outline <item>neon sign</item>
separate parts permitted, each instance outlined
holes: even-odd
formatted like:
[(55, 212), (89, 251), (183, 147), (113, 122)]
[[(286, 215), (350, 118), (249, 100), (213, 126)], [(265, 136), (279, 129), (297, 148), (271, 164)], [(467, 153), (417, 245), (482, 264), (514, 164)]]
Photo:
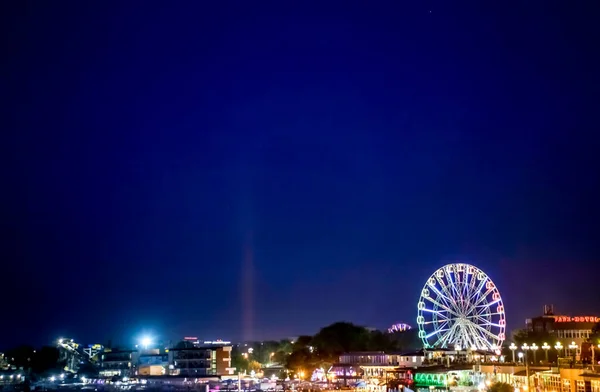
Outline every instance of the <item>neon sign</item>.
[(555, 323), (556, 322), (589, 322), (596, 323), (600, 322), (600, 317), (590, 316), (579, 316), (575, 317), (565, 316), (559, 316), (554, 318)]

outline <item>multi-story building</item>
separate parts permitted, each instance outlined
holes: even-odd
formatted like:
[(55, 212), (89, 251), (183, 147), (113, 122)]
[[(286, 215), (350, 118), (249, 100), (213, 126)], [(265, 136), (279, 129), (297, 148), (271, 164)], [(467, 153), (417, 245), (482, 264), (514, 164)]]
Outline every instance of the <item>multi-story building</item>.
[(508, 383), (513, 386), (517, 390), (534, 390), (540, 392), (600, 392), (600, 374), (591, 369), (584, 369), (580, 367), (559, 368), (537, 367), (531, 367), (507, 365), (503, 366), (495, 365), (481, 365), (479, 370), (484, 378), (488, 383), (499, 382), (497, 381)]
[(169, 360), (168, 350), (151, 349), (153, 350), (145, 350), (140, 353), (136, 365), (136, 374), (142, 376), (159, 376), (168, 374)]
[(135, 369), (134, 365), (137, 364), (138, 356), (138, 350), (115, 350), (113, 351), (106, 351), (100, 354), (100, 357), (99, 368), (100, 366), (99, 375), (103, 377), (123, 376), (122, 377), (134, 375)]
[[(570, 345), (574, 344), (578, 347), (577, 352), (578, 356), (582, 346), (590, 337), (594, 326), (600, 323), (600, 317), (588, 315), (578, 316), (556, 315), (552, 306), (545, 305), (543, 315), (526, 320), (526, 326), (528, 330), (535, 332), (547, 333), (562, 343), (563, 347), (568, 351)], [(566, 350), (564, 355), (569, 354)]]
[(118, 376), (122, 377), (143, 376), (160, 376), (167, 375), (171, 376), (194, 377), (233, 375), (235, 371), (231, 366), (231, 346), (217, 344), (208, 346), (183, 346), (179, 345), (175, 348), (167, 349), (121, 350), (105, 351), (99, 354), (99, 373), (101, 377), (111, 377)]
[(174, 348), (169, 350), (169, 356), (168, 360), (171, 368), (170, 375), (179, 375), (189, 377), (216, 376), (223, 375), (234, 375), (235, 369), (231, 367), (231, 346), (216, 346), (189, 347), (187, 348)]

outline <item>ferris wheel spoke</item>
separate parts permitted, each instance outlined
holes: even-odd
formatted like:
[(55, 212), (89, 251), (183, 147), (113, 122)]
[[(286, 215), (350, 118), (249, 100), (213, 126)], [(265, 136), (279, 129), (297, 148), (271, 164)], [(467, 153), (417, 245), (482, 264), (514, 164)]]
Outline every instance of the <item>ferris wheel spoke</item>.
[(488, 297), (483, 297), (482, 300), (477, 302), (485, 302), (483, 303), (474, 303), (471, 307), (469, 311), (469, 313), (473, 313), (478, 314), (485, 310), (490, 308), (491, 306), (501, 302), (501, 299), (499, 298), (491, 302), (487, 302), (486, 299)]
[(452, 277), (452, 273), (447, 270), (445, 270), (445, 272), (449, 287), (448, 289), (452, 294), (448, 297), (453, 298), (454, 298), (455, 293), (457, 298), (461, 298), (457, 290), (456, 284), (454, 279)]
[(450, 333), (453, 327), (454, 326), (450, 326), (450, 331), (449, 331), (444, 334), (440, 334), (435, 342), (430, 346), (435, 347), (437, 347), (438, 346), (440, 341), (442, 341), (445, 337), (447, 335)]
[(456, 304), (451, 295), (447, 290), (445, 285), (443, 281), (441, 281), (436, 275), (436, 279), (440, 286), (440, 287), (444, 293), (440, 292), (436, 286), (434, 285), (429, 287), (438, 295), (438, 298), (441, 298), (448, 308), (452, 307), (456, 307)]
[(470, 323), (466, 325), (466, 328), (471, 339), (470, 347), (480, 348), (481, 347), (486, 347), (487, 345), (484, 338), (482, 337), (480, 333), (473, 328), (474, 324)]
[(474, 302), (473, 306), (476, 307), (482, 302), (485, 301), (490, 294), (494, 292), (495, 288), (496, 287), (492, 287), (488, 289), (487, 290), (487, 291), (479, 297), (475, 303)]
[(494, 312), (492, 313), (476, 314), (469, 316), (465, 317), (468, 319), (477, 318), (481, 318), (481, 317), (497, 315), (502, 315), (503, 313), (498, 312)]
[(433, 336), (440, 334), (442, 334), (444, 332), (449, 331), (449, 329), (442, 329), (434, 331), (433, 332), (425, 336), (426, 339), (428, 339)]
[(481, 348), (486, 349), (489, 345), (489, 344), (485, 338), (473, 328), (471, 326), (471, 330), (473, 334), (474, 340), (474, 344), (476, 348)]
[[(456, 314), (454, 310), (451, 307), (451, 305), (447, 305), (441, 302), (446, 302), (442, 293), (435, 287), (428, 286), (438, 295), (435, 299), (430, 296), (426, 297), (425, 298), (439, 307), (449, 312)], [(436, 301), (441, 298), (443, 300), (441, 301)]]
[(447, 333), (441, 336), (438, 339), (433, 345), (435, 347), (444, 347), (447, 343), (448, 340), (449, 342), (450, 337), (453, 336), (455, 328), (456, 328), (456, 324), (454, 324)]
[[(438, 311), (426, 309), (422, 309), (422, 311), (424, 311), (431, 314), (431, 315), (436, 317), (436, 321), (441, 322), (445, 322), (451, 320), (449, 317)], [(441, 317), (441, 320), (437, 320), (438, 315), (439, 316)], [(435, 321), (432, 318), (431, 322)]]
[(485, 285), (488, 279), (487, 278), (482, 279), (480, 284), (473, 291), (468, 297), (468, 301), (470, 304), (474, 304), (475, 299), (480, 295), (482, 291), (485, 287)]
[(486, 329), (475, 323), (471, 323), (475, 328), (489, 337), (495, 341), (498, 340), (498, 336), (495, 335)]
[[(458, 317), (458, 314), (453, 310), (448, 307), (445, 306), (439, 302), (430, 297), (428, 297), (427, 300), (428, 300), (439, 307), (452, 314)], [(436, 312), (437, 311), (431, 310), (429, 311), (434, 312)]]

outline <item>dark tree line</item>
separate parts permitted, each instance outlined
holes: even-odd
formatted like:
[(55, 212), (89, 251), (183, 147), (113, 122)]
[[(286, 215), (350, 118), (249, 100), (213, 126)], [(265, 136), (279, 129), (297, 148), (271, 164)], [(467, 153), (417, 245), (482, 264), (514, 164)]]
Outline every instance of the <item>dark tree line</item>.
[(279, 364), (292, 374), (300, 372), (307, 374), (320, 367), (327, 369), (334, 363), (338, 361), (340, 354), (348, 352), (365, 351), (377, 351), (396, 352), (416, 350), (422, 346), (421, 342), (418, 338), (416, 329), (403, 332), (389, 333), (378, 331), (371, 331), (363, 327), (346, 322), (338, 322), (321, 329), (315, 336), (300, 336), (294, 343), (288, 340), (267, 342), (260, 342), (234, 348), (232, 366), (242, 371), (250, 371), (268, 364)]
[(34, 349), (32, 346), (22, 345), (9, 350), (4, 353), (8, 363), (18, 369), (22, 369), (37, 374), (42, 374), (54, 370), (60, 369), (65, 365), (59, 361), (59, 352), (56, 347), (46, 346), (42, 347), (39, 349)]

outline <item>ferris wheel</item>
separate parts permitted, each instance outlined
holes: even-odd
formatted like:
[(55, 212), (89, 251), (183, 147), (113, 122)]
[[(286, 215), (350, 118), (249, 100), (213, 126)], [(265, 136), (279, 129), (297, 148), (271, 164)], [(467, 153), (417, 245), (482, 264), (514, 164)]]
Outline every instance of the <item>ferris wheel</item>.
[(483, 271), (472, 265), (461, 263), (453, 263), (440, 268), (432, 274), (422, 289), (418, 305), (418, 311), (417, 322), (419, 330), (418, 334), (426, 348), (434, 347), (438, 348), (475, 349), (493, 351), (499, 350), (505, 338), (505, 330), (506, 322), (503, 301), (495, 284)]

